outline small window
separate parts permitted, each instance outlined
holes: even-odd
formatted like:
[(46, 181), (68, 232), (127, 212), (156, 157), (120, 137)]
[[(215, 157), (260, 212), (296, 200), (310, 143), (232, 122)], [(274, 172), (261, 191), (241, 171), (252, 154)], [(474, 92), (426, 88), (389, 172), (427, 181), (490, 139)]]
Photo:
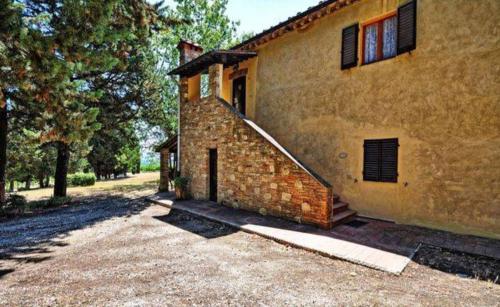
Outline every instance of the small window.
[(363, 180), (366, 181), (389, 182), (397, 182), (398, 174), (398, 149), (399, 145), (397, 137), (392, 139), (366, 140), (364, 142), (364, 157)]
[(394, 14), (363, 26), (363, 63), (366, 64), (394, 57), (397, 53), (397, 18), (396, 14)]

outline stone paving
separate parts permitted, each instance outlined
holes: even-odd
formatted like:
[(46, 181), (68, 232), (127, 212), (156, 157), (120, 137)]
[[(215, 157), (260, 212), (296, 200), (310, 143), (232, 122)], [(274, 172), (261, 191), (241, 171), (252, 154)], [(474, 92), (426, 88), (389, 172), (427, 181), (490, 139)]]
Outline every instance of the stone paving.
[(443, 247), (469, 253), (487, 256), (500, 259), (500, 241), (486, 238), (456, 234), (413, 226), (395, 224), (390, 222), (358, 217), (353, 225), (346, 224), (335, 227), (330, 230), (323, 230), (313, 226), (300, 224), (270, 216), (263, 216), (255, 213), (222, 206), (212, 202), (191, 200), (187, 201), (174, 201), (174, 194), (164, 193), (159, 193), (148, 199), (158, 204), (184, 211), (233, 226), (242, 230), (260, 235), (280, 242), (320, 253), (324, 255), (338, 258), (395, 274), (400, 274), (408, 264), (421, 243)]

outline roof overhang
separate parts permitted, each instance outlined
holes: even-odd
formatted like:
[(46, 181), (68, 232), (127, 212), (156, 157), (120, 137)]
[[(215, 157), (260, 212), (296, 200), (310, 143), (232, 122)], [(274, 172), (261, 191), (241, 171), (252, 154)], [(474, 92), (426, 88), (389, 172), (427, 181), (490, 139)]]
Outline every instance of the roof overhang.
[(177, 139), (178, 139), (177, 135), (175, 135), (171, 137), (164, 142), (155, 147), (155, 151), (157, 152), (161, 152), (164, 149), (168, 149), (170, 150), (177, 147)]
[(246, 60), (257, 56), (257, 53), (253, 51), (229, 50), (215, 50), (206, 53), (191, 61), (185, 64), (180, 66), (168, 73), (170, 75), (178, 75), (182, 77), (191, 77), (200, 73), (206, 73), (211, 65), (216, 64), (222, 64), (226, 67), (232, 66)]
[(324, 17), (360, 1), (361, 0), (323, 0), (318, 4), (309, 8), (305, 11), (294, 16), (254, 36), (231, 48), (231, 50), (254, 50), (259, 46), (284, 35), (285, 34), (296, 30), (305, 28), (316, 20)]

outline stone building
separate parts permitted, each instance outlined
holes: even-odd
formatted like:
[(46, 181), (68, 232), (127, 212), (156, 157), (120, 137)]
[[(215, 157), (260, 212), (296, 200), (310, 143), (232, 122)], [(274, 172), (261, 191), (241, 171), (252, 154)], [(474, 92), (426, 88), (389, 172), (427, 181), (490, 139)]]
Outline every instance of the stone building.
[[(216, 50), (205, 53), (194, 43), (181, 41), (181, 65), (171, 73), (180, 76), (180, 125), (178, 139), (181, 175), (191, 178), (191, 194), (198, 199), (211, 199), (222, 204), (318, 225), (327, 228), (345, 220), (356, 212), (360, 215), (403, 223), (500, 238), (500, 35), (500, 2), (496, 0), (467, 1), (401, 0), (327, 0), (253, 37), (229, 50)], [(200, 98), (200, 75), (209, 72), (210, 94)]]

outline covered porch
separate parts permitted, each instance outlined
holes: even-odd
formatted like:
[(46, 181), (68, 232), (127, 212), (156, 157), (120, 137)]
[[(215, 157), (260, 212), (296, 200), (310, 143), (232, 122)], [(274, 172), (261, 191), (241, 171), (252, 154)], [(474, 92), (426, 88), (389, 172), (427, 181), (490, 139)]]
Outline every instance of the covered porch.
[(178, 174), (178, 166), (177, 147), (178, 139), (177, 135), (171, 137), (166, 141), (158, 146), (155, 151), (160, 153), (160, 177), (159, 192), (167, 192), (173, 189), (173, 185), (172, 181)]

